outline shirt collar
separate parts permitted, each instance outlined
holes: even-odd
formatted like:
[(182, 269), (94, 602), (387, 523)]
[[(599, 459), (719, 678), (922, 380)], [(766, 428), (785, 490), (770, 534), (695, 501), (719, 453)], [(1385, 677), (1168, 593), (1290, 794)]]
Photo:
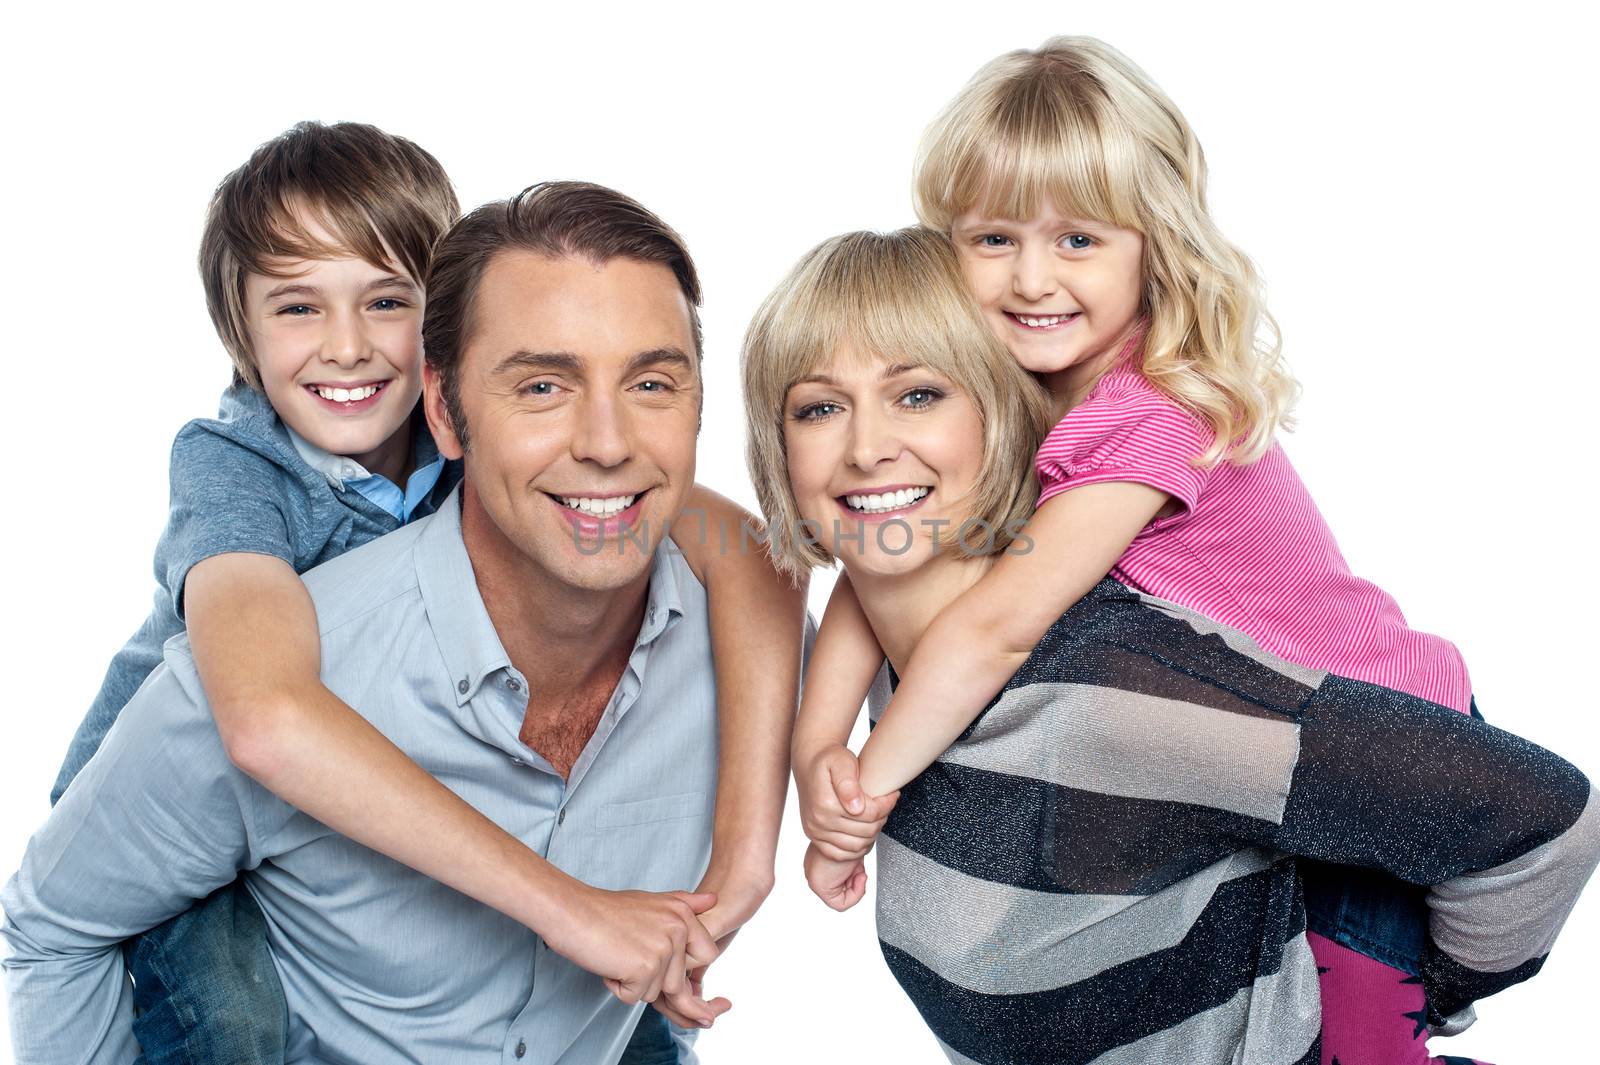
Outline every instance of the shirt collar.
[[(511, 664), (479, 593), (461, 532), (461, 486), (457, 486), (430, 519), (418, 539), (414, 555), (419, 591), (445, 665), (449, 670), (458, 706), (468, 702), (487, 678)], [(677, 548), (667, 540), (654, 553), (643, 620), (634, 645), (635, 649), (651, 644), (684, 615), (682, 593), (669, 553)]]
[(354, 459), (333, 454), (308, 441), (285, 423), (284, 428), (295, 450), (313, 470), (321, 474), (335, 490), (343, 491), (346, 481), (372, 476), (368, 470)]

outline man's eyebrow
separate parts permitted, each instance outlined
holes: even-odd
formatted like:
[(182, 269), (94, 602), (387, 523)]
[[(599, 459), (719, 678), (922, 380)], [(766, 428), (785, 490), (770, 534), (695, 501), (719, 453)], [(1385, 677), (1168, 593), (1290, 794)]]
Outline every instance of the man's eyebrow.
[(546, 351), (536, 352), (525, 350), (519, 350), (503, 358), (492, 373), (498, 375), (514, 372), (575, 372), (581, 369), (582, 361), (576, 354), (564, 351)]
[(678, 369), (693, 370), (694, 364), (687, 354), (675, 347), (663, 347), (640, 352), (630, 357), (624, 371), (625, 375), (634, 373), (648, 367), (661, 366), (670, 366)]

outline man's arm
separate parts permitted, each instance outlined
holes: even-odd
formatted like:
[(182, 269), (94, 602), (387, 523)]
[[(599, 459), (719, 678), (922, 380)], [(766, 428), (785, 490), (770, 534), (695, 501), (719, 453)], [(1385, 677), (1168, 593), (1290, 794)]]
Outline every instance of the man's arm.
[(138, 1054), (131, 1030), (131, 1001), (120, 950), (122, 940), (154, 927), (229, 881), (257, 858), (254, 786), (228, 764), (192, 674), (185, 678), (179, 670), (161, 666), (130, 703), (100, 749), (29, 843), (21, 867), (0, 894), (6, 917), (2, 933), (12, 951), (4, 964), (13, 1043), (18, 1063), (103, 1062), (125, 1065)]

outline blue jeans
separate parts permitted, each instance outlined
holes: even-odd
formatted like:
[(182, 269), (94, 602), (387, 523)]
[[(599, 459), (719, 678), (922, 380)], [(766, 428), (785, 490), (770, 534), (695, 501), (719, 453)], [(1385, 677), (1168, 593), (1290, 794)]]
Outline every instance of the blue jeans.
[(134, 1033), (142, 1052), (135, 1065), (282, 1065), (285, 1054), (287, 1011), (281, 984), (267, 947), (265, 918), (241, 880), (236, 880), (157, 928), (124, 944), (124, 957), (134, 980)]
[[(1427, 941), (1428, 913), (1425, 901), (1427, 889), (1398, 880), (1386, 873), (1371, 869), (1306, 861), (1301, 863), (1308, 929), (1373, 959), (1414, 976), (1419, 975), (1422, 954)], [(1482, 721), (1474, 699), (1470, 706), (1470, 716)]]
[(679, 1061), (676, 1044), (666, 1018), (647, 1004), (618, 1065), (676, 1065)]

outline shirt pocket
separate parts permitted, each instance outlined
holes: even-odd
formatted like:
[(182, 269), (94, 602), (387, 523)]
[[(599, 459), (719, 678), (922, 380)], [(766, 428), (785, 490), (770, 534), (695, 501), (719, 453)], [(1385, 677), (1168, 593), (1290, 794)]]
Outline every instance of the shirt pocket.
[(599, 812), (598, 823), (600, 828), (619, 828), (651, 823), (682, 819), (705, 813), (705, 791), (697, 791), (626, 802), (606, 803)]

